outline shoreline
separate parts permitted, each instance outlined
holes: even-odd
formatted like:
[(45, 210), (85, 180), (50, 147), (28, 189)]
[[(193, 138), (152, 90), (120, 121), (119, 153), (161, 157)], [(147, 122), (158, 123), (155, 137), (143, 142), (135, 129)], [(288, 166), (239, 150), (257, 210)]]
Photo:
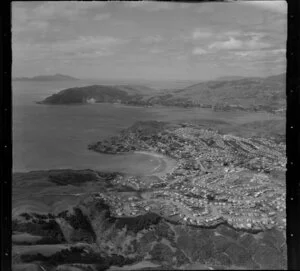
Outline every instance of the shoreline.
[[(161, 177), (165, 175), (171, 171), (175, 166), (177, 162), (175, 159), (170, 158), (166, 156), (165, 155), (150, 151), (134, 151), (135, 152), (133, 153), (140, 154), (151, 156), (157, 158), (159, 158), (160, 164), (156, 167), (154, 169), (151, 174), (145, 175), (148, 176), (156, 176)], [(158, 170), (156, 169), (160, 169), (157, 173), (156, 171)], [(161, 169), (160, 168), (162, 167), (165, 167)]]
[(169, 158), (166, 156), (162, 154), (151, 151), (134, 151), (133, 153), (139, 154), (143, 154), (148, 155), (159, 158), (165, 158), (172, 159), (170, 158)]
[[(157, 153), (150, 151), (131, 151), (126, 153), (120, 152), (121, 153), (112, 154), (100, 153), (106, 155), (113, 157), (120, 157), (128, 155), (143, 155), (148, 156), (150, 161), (152, 157), (158, 161), (158, 165), (154, 167), (150, 172), (146, 172), (143, 176), (154, 176), (161, 177), (168, 173), (176, 164), (176, 160), (168, 157), (162, 154)], [(107, 173), (116, 172), (127, 174), (129, 172), (121, 172), (118, 168), (114, 169), (108, 168), (108, 169), (89, 167), (82, 167), (66, 165), (66, 166), (53, 167), (47, 168), (24, 169), (22, 170), (18, 169), (12, 170), (12, 174), (23, 174), (37, 172), (44, 172), (60, 170), (87, 170), (107, 172)], [(98, 153), (97, 151), (92, 150), (93, 152)], [(135, 176), (136, 174), (131, 173)]]

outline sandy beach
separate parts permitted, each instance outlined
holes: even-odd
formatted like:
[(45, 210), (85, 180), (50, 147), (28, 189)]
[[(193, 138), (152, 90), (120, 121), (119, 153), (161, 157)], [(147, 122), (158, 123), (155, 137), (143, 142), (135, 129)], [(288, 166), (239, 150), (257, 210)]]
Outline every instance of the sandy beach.
[(176, 161), (164, 155), (158, 153), (147, 151), (136, 151), (133, 153), (148, 155), (153, 157), (157, 160), (159, 164), (153, 169), (150, 175), (154, 175), (160, 177), (164, 176), (166, 174), (172, 170), (175, 166), (176, 165)]

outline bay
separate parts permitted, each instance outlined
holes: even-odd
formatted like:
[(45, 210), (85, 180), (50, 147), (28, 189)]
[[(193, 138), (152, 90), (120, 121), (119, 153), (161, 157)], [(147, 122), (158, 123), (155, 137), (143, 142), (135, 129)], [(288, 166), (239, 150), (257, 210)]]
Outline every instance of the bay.
[(103, 82), (79, 81), (49, 82), (18, 82), (14, 81), (12, 86), (13, 92), (13, 172), (23, 172), (27, 171), (69, 168), (76, 169), (88, 169), (119, 171), (135, 174), (149, 174), (160, 165), (161, 159), (145, 154), (106, 155), (94, 152), (87, 149), (88, 144), (118, 134), (122, 129), (127, 128), (137, 121), (148, 120), (175, 121), (181, 122), (190, 120), (209, 119), (229, 121), (237, 123), (275, 118), (268, 113), (214, 112), (210, 109), (192, 108), (193, 109), (155, 107), (149, 108), (109, 104), (65, 105), (43, 105), (34, 103), (60, 90), (71, 87), (89, 85)]

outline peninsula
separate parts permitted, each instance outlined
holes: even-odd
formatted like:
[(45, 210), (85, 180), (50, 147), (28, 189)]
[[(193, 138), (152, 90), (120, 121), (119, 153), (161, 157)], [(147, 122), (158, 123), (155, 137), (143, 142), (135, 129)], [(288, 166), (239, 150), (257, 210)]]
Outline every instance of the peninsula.
[(153, 91), (153, 89), (144, 86), (115, 86), (97, 85), (87, 86), (62, 90), (40, 102), (44, 104), (82, 104), (91, 102), (96, 103), (107, 102), (141, 106), (166, 106), (210, 108), (215, 111), (265, 111), (277, 114), (284, 113), (285, 103), (284, 83), (285, 73), (279, 75), (262, 78), (230, 78), (204, 82), (181, 89), (165, 89), (158, 91)]

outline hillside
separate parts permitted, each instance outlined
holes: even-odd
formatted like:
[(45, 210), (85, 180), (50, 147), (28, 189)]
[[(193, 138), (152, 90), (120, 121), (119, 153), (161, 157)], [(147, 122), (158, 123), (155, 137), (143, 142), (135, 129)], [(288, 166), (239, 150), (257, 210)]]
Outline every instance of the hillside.
[(152, 95), (159, 92), (152, 88), (146, 86), (138, 85), (89, 85), (91, 86), (78, 87), (65, 89), (53, 95), (48, 97), (44, 100), (38, 103), (47, 104), (72, 104), (95, 103), (107, 102), (110, 103), (118, 103), (140, 105)]
[(243, 137), (253, 137), (251, 136), (268, 137), (273, 138), (277, 142), (285, 142), (285, 126), (286, 124), (284, 119), (280, 120), (276, 120), (256, 121), (247, 123), (240, 125), (234, 126), (232, 127), (228, 126), (220, 129), (220, 132), (225, 133), (230, 133)]
[(118, 216), (112, 208), (113, 204), (125, 205), (138, 203), (142, 198), (138, 192), (117, 192), (120, 185), (113, 180), (121, 177), (117, 174), (109, 174), (88, 170), (79, 171), (71, 170), (55, 170), (13, 174), (13, 212), (12, 237), (13, 241), (12, 258), (13, 270), (40, 270), (40, 266), (45, 270), (109, 270), (121, 267), (126, 270), (133, 270), (134, 264), (146, 264), (150, 267), (155, 266), (160, 270), (188, 269), (191, 264), (201, 264), (207, 269), (211, 268), (218, 269), (285, 269), (286, 263), (286, 250), (284, 233), (274, 228), (256, 234), (237, 230), (225, 224), (210, 228), (195, 227), (170, 221), (161, 215), (151, 212), (135, 216)]
[(166, 89), (156, 90), (147, 86), (135, 85), (118, 85), (114, 86), (96, 85), (66, 89), (45, 99), (40, 103), (49, 104), (64, 104), (104, 102), (115, 103), (119, 103), (142, 106), (151, 106), (156, 105), (186, 107), (196, 107), (211, 108), (216, 111), (246, 110), (247, 111), (267, 111), (279, 114), (284, 113), (284, 109), (286, 104), (285, 97), (285, 74), (262, 78), (258, 77), (248, 78), (230, 77), (217, 80), (198, 83), (182, 89)]
[(225, 81), (225, 80), (229, 81), (242, 79), (245, 77), (241, 76), (224, 76), (216, 78), (216, 80), (221, 81)]
[(42, 75), (31, 77), (21, 77), (13, 78), (14, 81), (67, 81), (74, 80), (78, 80), (80, 79), (71, 76), (60, 74), (57, 74), (53, 75)]
[(148, 101), (155, 104), (158, 103), (165, 105), (212, 107), (215, 110), (265, 110), (270, 111), (283, 108), (285, 107), (285, 74), (274, 76), (263, 78), (250, 78), (236, 79), (232, 80), (228, 79), (217, 80), (204, 82), (171, 92), (167, 95), (156, 96)]
[(141, 85), (135, 85), (131, 84), (133, 85), (120, 85), (114, 86), (121, 90), (125, 91), (129, 94), (134, 95), (139, 95), (148, 96), (152, 95), (156, 92), (161, 92), (158, 90), (154, 90), (156, 89), (147, 86)]

